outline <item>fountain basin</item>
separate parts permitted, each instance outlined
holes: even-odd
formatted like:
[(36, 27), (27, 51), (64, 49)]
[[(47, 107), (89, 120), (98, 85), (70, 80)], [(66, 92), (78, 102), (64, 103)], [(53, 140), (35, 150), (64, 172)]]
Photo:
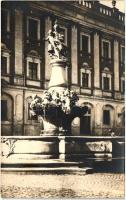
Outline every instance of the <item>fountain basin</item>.
[(58, 159), (76, 161), (74, 160), (79, 160), (81, 161), (87, 158), (89, 159), (100, 160), (110, 160), (114, 157), (117, 157), (114, 153), (117, 148), (118, 148), (118, 155), (123, 155), (124, 145), (125, 144), (124, 137), (104, 137), (98, 136), (100, 137), (90, 136), (59, 136), (61, 135), (53, 136), (44, 135), (42, 136), (6, 136), (2, 137), (2, 161), (4, 158), (4, 161), (12, 158), (13, 159), (27, 159), (32, 161), (33, 159), (38, 160), (45, 158), (46, 159)]

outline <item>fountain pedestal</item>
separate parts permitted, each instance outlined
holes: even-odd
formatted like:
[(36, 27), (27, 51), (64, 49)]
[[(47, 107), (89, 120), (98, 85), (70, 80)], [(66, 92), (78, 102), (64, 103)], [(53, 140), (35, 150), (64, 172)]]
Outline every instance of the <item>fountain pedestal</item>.
[(58, 92), (58, 93), (62, 93), (67, 87), (66, 72), (66, 60), (59, 59), (55, 59), (51, 61), (50, 64), (52, 69), (51, 76), (49, 84), (49, 89), (48, 89), (50, 92), (54, 90)]

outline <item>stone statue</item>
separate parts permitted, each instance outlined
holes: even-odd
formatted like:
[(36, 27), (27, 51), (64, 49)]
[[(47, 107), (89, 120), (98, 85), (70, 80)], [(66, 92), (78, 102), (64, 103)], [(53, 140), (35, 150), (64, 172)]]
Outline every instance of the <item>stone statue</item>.
[(51, 58), (63, 59), (66, 58), (67, 51), (67, 47), (64, 43), (63, 41), (64, 39), (64, 35), (60, 33), (60, 28), (57, 22), (57, 21), (56, 19), (54, 26), (53, 25), (53, 30), (49, 30), (48, 33), (48, 35), (46, 39), (45, 40), (46, 42), (47, 40), (49, 44), (48, 45), (48, 52)]

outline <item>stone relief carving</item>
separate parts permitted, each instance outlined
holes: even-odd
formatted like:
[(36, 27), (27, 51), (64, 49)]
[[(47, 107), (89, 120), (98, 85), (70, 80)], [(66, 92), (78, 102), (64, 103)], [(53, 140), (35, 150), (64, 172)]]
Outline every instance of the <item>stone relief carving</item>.
[(13, 154), (14, 153), (15, 143), (17, 140), (18, 139), (6, 138), (2, 138), (1, 143), (5, 144), (6, 145), (5, 149), (3, 146), (2, 151), (2, 156), (6, 156), (7, 159), (11, 154)]

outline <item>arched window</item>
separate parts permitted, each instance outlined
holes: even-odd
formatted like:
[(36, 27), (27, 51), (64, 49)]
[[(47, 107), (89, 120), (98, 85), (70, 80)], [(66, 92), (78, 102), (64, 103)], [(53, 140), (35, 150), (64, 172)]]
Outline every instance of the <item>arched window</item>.
[(110, 119), (111, 121), (110, 116), (110, 110), (105, 109), (104, 111), (103, 109), (103, 124), (108, 125), (110, 125)]
[(110, 105), (105, 105), (103, 108), (103, 126), (107, 126), (112, 127), (114, 122), (114, 110), (112, 106)]
[(2, 122), (7, 121), (11, 122), (13, 118), (13, 101), (10, 95), (6, 94), (3, 94), (1, 100), (1, 120)]

